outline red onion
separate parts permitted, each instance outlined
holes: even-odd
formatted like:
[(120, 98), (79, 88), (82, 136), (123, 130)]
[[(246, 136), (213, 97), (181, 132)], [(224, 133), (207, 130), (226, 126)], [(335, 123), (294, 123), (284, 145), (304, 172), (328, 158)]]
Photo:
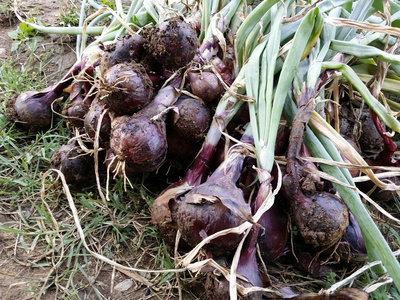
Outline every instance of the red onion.
[(182, 96), (175, 102), (175, 109), (169, 113), (168, 132), (171, 135), (176, 135), (185, 140), (194, 141), (203, 140), (211, 122), (210, 110), (203, 101), (186, 96)]
[(14, 104), (14, 108), (17, 115), (18, 120), (22, 123), (23, 127), (29, 130), (35, 131), (44, 130), (49, 128), (52, 122), (52, 113), (51, 106), (53, 102), (58, 96), (54, 93), (53, 89), (50, 87), (40, 92), (29, 91), (19, 95)]
[(169, 132), (167, 128), (167, 136), (168, 152), (167, 156), (170, 161), (182, 170), (185, 169), (185, 171), (192, 161), (193, 161), (200, 150), (202, 145), (202, 141), (193, 141), (185, 139), (178, 135)]
[(368, 259), (366, 248), (362, 234), (361, 229), (358, 223), (351, 212), (349, 214), (349, 225), (346, 230), (346, 233), (341, 240), (336, 251), (340, 255), (341, 261), (349, 263), (363, 263)]
[(342, 199), (335, 195), (325, 192), (315, 192), (308, 195), (303, 193), (300, 188), (297, 188), (294, 178), (290, 175), (285, 175), (283, 185), (285, 195), (289, 205), (291, 217), (293, 224), (297, 226), (306, 243), (313, 245), (314, 247), (331, 245), (340, 240), (345, 232), (348, 225), (348, 211)]
[[(293, 264), (299, 269), (306, 272), (315, 278), (319, 278), (327, 276), (328, 274), (339, 270), (338, 265), (330, 264), (326, 264), (326, 260), (315, 254), (310, 253), (305, 251), (296, 254), (296, 258), (293, 258)], [(298, 252), (300, 251), (295, 251)]]
[[(184, 201), (179, 205), (177, 215), (177, 224), (184, 240), (191, 246), (195, 246), (205, 238), (210, 235), (222, 230), (238, 226), (244, 222), (252, 220), (252, 217), (249, 204), (245, 202), (242, 190), (235, 185), (240, 176), (244, 156), (239, 153), (232, 153), (225, 161), (207, 180), (206, 182), (194, 188), (184, 196)], [(207, 249), (214, 253), (220, 253), (234, 249), (240, 241), (243, 236), (235, 234), (228, 234), (212, 240), (206, 245)]]
[(341, 239), (346, 230), (349, 222), (348, 217), (348, 209), (341, 198), (333, 194), (325, 192), (320, 192), (315, 189), (316, 184), (312, 181), (312, 176), (308, 176), (307, 186), (314, 186), (313, 189), (307, 187), (306, 192), (303, 191), (300, 162), (297, 159), (300, 155), (305, 127), (314, 108), (313, 103), (308, 101), (310, 98), (311, 89), (304, 86), (301, 94), (298, 100), (300, 106), (292, 123), (292, 128), (289, 139), (289, 147), (287, 153), (287, 173), (283, 179), (283, 190), (288, 204), (292, 222), (296, 226), (303, 237), (305, 242), (314, 246), (327, 246), (332, 245)]
[(78, 187), (86, 185), (93, 183), (94, 175), (94, 162), (93, 157), (86, 153), (77, 145), (75, 141), (72, 141), (67, 144), (63, 145), (59, 150), (52, 155), (51, 160), (51, 164), (52, 168), (60, 170), (63, 174), (67, 183)]
[(71, 84), (70, 89), (70, 94), (68, 103), (64, 107), (62, 113), (74, 127), (81, 128), (84, 126), (83, 120), (89, 108), (88, 102), (84, 101), (83, 90), (83, 82), (79, 81), (76, 81)]
[(63, 89), (69, 86), (73, 79), (81, 70), (81, 63), (76, 63), (64, 76), (59, 82), (39, 92), (29, 91), (19, 95), (14, 104), (14, 109), (17, 115), (17, 120), (22, 122), (23, 126), (27, 129), (35, 131), (47, 129), (50, 127), (52, 120), (52, 111), (51, 106), (54, 100), (61, 96), (63, 92)]
[(218, 78), (214, 73), (210, 72), (189, 72), (188, 75), (192, 92), (196, 96), (200, 98), (205, 102), (210, 103), (218, 101), (221, 96), (223, 89)]
[(118, 39), (115, 43), (105, 46), (105, 52), (102, 57), (100, 65), (100, 69), (102, 73), (106, 70), (110, 68), (114, 65), (124, 62), (132, 62), (130, 61), (138, 62), (141, 60), (144, 50), (144, 39), (140, 35), (136, 34), (132, 34)]
[(105, 146), (109, 143), (111, 127), (111, 119), (107, 111), (104, 114), (105, 106), (97, 97), (91, 104), (89, 109), (85, 116), (84, 121), (84, 127), (85, 131), (90, 138), (94, 140), (100, 118), (102, 115), (102, 122), (100, 127), (99, 138), (99, 142), (101, 146)]
[(196, 53), (198, 46), (198, 41), (196, 31), (180, 17), (176, 17), (165, 20), (164, 22), (158, 24), (143, 36), (147, 39), (145, 46), (146, 50), (153, 55), (153, 57), (167, 69), (171, 70), (175, 70), (185, 66), (192, 61)]
[(106, 70), (100, 81), (100, 99), (105, 102), (112, 111), (118, 114), (123, 115), (131, 114), (140, 110), (150, 102), (153, 96), (153, 87), (150, 79), (142, 65), (135, 63), (120, 63), (122, 64), (117, 64)]
[(267, 211), (263, 214), (258, 223), (263, 227), (259, 229), (258, 242), (259, 246), (262, 258), (263, 258), (264, 262), (271, 262), (279, 258), (284, 252), (288, 239), (288, 227), (287, 229), (288, 222), (286, 214), (275, 204)]
[(177, 100), (178, 94), (173, 86), (167, 86), (159, 91), (155, 98), (149, 105), (132, 116), (121, 116), (113, 119), (111, 126), (110, 148), (117, 157), (118, 161), (125, 163), (131, 168), (137, 172), (146, 172), (156, 170), (164, 161), (166, 157), (167, 151), (166, 124), (165, 125), (166, 114), (165, 110)]

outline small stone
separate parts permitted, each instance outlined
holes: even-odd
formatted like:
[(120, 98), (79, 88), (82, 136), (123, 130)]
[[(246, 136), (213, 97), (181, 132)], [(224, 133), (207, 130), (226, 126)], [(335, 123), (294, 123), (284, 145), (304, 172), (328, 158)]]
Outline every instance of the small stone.
[(126, 279), (115, 286), (114, 289), (121, 292), (126, 291), (130, 288), (131, 288), (133, 284), (133, 280), (129, 279)]

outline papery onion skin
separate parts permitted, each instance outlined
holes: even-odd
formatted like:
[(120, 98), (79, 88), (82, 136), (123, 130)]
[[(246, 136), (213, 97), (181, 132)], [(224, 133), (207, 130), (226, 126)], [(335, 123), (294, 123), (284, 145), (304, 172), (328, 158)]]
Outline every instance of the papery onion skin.
[(145, 33), (144, 36), (147, 40), (145, 46), (148, 52), (152, 54), (155, 59), (163, 65), (166, 69), (175, 70), (186, 66), (190, 62), (192, 61), (197, 51), (198, 45), (198, 41), (197, 34), (190, 24), (185, 22), (181, 17), (174, 17), (164, 21), (164, 22), (157, 24), (149, 33)]
[(104, 73), (100, 82), (100, 99), (106, 103), (111, 110), (117, 114), (124, 115), (131, 114), (138, 111), (147, 105), (153, 97), (153, 88), (152, 83), (149, 77), (146, 73), (144, 69), (140, 64), (132, 63), (121, 63), (113, 66)]
[(70, 89), (69, 101), (63, 108), (62, 114), (74, 127), (81, 128), (85, 125), (83, 120), (85, 116), (89, 109), (88, 102), (84, 101), (83, 82), (79, 81), (76, 81), (71, 84)]
[[(242, 190), (236, 186), (236, 182), (239, 178), (243, 162), (243, 156), (235, 156), (235, 158), (230, 157), (228, 161), (223, 164), (209, 177), (207, 181), (200, 185), (195, 187), (185, 195), (184, 200), (179, 206), (177, 216), (177, 223), (183, 239), (191, 246), (195, 246), (205, 238), (221, 230), (232, 228), (238, 226), (244, 222), (250, 220), (251, 216), (250, 206), (245, 202)], [(242, 238), (242, 234), (229, 233), (229, 234), (215, 238), (208, 243), (206, 248), (214, 254), (217, 254), (234, 249), (238, 244)]]
[[(206, 204), (195, 206), (186, 202), (182, 202), (179, 207), (177, 216), (178, 222), (178, 227), (180, 230), (184, 239), (190, 246), (194, 247), (206, 237), (221, 230), (236, 227), (245, 221), (234, 214), (225, 206), (220, 203)], [(216, 254), (235, 249), (243, 236), (235, 234), (228, 234), (213, 240), (206, 246), (212, 253)]]

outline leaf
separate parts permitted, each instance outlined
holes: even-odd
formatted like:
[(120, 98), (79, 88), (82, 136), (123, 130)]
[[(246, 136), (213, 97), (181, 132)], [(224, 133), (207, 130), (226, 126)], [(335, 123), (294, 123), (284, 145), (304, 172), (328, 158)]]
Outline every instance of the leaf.
[(20, 38), (20, 34), (21, 32), (19, 28), (15, 29), (17, 30), (10, 31), (9, 30), (8, 35), (11, 39), (16, 40)]
[(14, 41), (13, 43), (12, 41), (11, 48), (11, 52), (13, 52), (17, 50), (22, 42), (23, 41)]
[(26, 235), (28, 233), (26, 232), (18, 229), (2, 226), (0, 226), (0, 231), (8, 232), (22, 235)]

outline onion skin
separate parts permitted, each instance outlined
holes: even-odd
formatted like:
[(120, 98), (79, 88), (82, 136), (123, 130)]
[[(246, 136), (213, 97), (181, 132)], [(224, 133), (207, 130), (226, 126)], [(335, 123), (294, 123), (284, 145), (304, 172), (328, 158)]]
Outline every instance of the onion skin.
[(167, 127), (167, 135), (168, 151), (167, 155), (168, 159), (172, 161), (175, 164), (182, 169), (186, 169), (195, 158), (200, 150), (202, 145), (201, 141), (193, 141), (187, 140), (178, 135), (170, 132)]
[(286, 215), (275, 203), (271, 208), (262, 215), (258, 222), (262, 227), (259, 231), (258, 238), (258, 242), (262, 258), (263, 258), (264, 262), (271, 262), (277, 259), (284, 254), (285, 249), (288, 239), (288, 228), (287, 230), (288, 221)]
[[(242, 219), (236, 215), (233, 215), (230, 209), (225, 206), (220, 202), (216, 203), (207, 203), (199, 205), (194, 205), (189, 203), (191, 196), (197, 192), (201, 193), (203, 189), (194, 189), (194, 192), (185, 196), (185, 201), (181, 203), (178, 209), (177, 220), (178, 218), (178, 227), (182, 234), (183, 239), (191, 246), (194, 247), (206, 237), (221, 230), (235, 227), (243, 223)], [(238, 244), (243, 236), (235, 234), (228, 234), (222, 237), (219, 237), (213, 240), (207, 245), (207, 249), (213, 253), (218, 254), (234, 249)], [(224, 187), (220, 187), (213, 185), (206, 188), (218, 189), (220, 193), (223, 192)]]
[(21, 121), (24, 128), (31, 131), (47, 130), (51, 126), (52, 120), (52, 111), (51, 106), (54, 100), (55, 100), (63, 94), (63, 89), (69, 86), (73, 79), (73, 77), (78, 75), (84, 65), (83, 61), (77, 61), (70, 69), (59, 82), (39, 92), (30, 91), (20, 94), (17, 98), (14, 104), (14, 108), (18, 121)]
[(191, 168), (187, 172), (184, 178), (180, 181), (172, 184), (159, 195), (152, 204), (151, 211), (151, 221), (166, 243), (174, 246), (176, 233), (178, 229), (177, 220), (176, 216), (178, 208), (182, 202), (184, 196), (193, 186), (197, 186), (205, 180), (209, 173), (210, 168), (209, 163), (215, 151), (215, 147), (206, 143), (202, 148), (195, 160)]
[(112, 128), (110, 140), (110, 147), (117, 156), (120, 161), (124, 161), (133, 169), (138, 172), (146, 172), (156, 170), (165, 160), (167, 152), (167, 145), (165, 124), (159, 120), (151, 122), (148, 116), (139, 116), (135, 117), (123, 116), (115, 118), (112, 122)]
[(198, 40), (196, 31), (180, 17), (174, 17), (156, 25), (149, 33), (145, 33), (144, 37), (147, 39), (145, 46), (148, 52), (152, 54), (155, 59), (167, 69), (174, 70), (184, 67), (190, 62), (192, 61), (197, 51), (198, 45)]
[(213, 65), (214, 65), (226, 85), (231, 86), (234, 81), (234, 76), (232, 75), (233, 69), (228, 67), (219, 57), (215, 56), (211, 59)]
[(69, 101), (63, 109), (62, 113), (74, 127), (81, 128), (85, 125), (83, 120), (85, 116), (89, 109), (88, 103), (84, 100), (83, 93), (82, 88), (83, 90), (83, 82), (77, 81), (71, 84), (70, 88), (70, 92)]
[(368, 260), (367, 252), (363, 237), (361, 232), (361, 228), (351, 212), (349, 214), (349, 225), (346, 230), (346, 233), (340, 241), (336, 251), (340, 255), (341, 261), (352, 264), (364, 263)]
[(52, 121), (52, 114), (51, 105), (53, 101), (58, 97), (51, 89), (47, 91), (37, 92), (30, 91), (20, 94), (17, 98), (14, 104), (14, 108), (17, 114), (18, 120), (22, 122), (23, 127), (29, 130), (36, 131), (44, 130), (48, 129), (51, 125)]
[(153, 96), (153, 88), (152, 83), (149, 77), (146, 73), (144, 69), (140, 64), (132, 63), (121, 63), (113, 66), (104, 73), (100, 82), (101, 100), (105, 102), (112, 111), (120, 115), (127, 115), (138, 111), (147, 105), (151, 100)]

